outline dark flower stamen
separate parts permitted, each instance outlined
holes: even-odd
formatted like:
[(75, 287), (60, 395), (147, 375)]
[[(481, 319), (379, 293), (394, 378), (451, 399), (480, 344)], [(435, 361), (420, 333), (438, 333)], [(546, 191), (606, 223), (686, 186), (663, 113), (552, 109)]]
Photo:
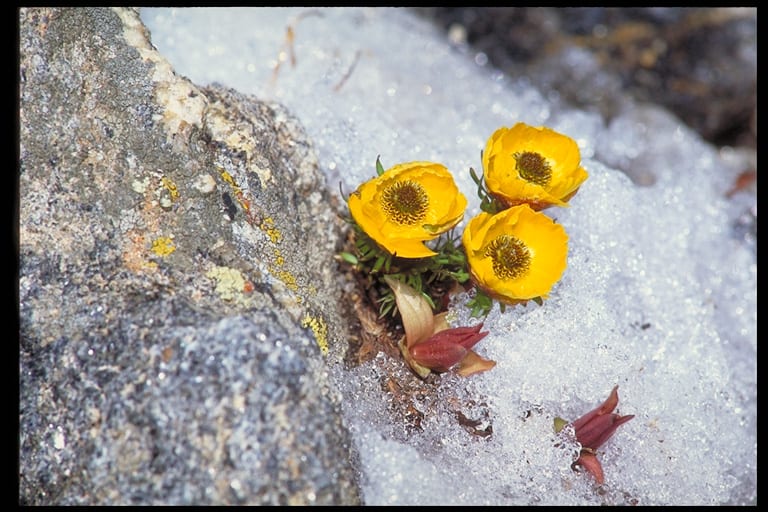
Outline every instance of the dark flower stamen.
[(552, 171), (550, 166), (546, 160), (538, 153), (525, 151), (525, 152), (512, 154), (516, 161), (516, 168), (522, 178), (529, 182), (535, 183), (540, 186), (546, 186), (551, 181), (552, 175)]
[(381, 195), (381, 207), (386, 214), (389, 220), (402, 225), (413, 225), (422, 220), (426, 215), (429, 205), (429, 197), (420, 184), (407, 180), (409, 181), (397, 181), (386, 188)]
[(516, 237), (509, 235), (501, 235), (492, 240), (486, 248), (484, 252), (485, 257), (492, 258), (494, 274), (500, 279), (509, 280), (518, 278), (523, 275), (529, 270), (531, 262), (531, 256), (530, 251), (524, 243)]

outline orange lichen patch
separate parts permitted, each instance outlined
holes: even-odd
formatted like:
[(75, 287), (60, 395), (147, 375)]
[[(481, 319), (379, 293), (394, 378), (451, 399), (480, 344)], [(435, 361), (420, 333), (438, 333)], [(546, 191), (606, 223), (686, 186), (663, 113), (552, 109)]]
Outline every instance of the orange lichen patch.
[(146, 242), (144, 236), (136, 230), (131, 230), (127, 237), (126, 249), (123, 251), (122, 258), (124, 266), (133, 272), (137, 273), (148, 268), (153, 268), (158, 265), (154, 262), (147, 261), (145, 257), (145, 250)]
[(233, 194), (244, 211), (246, 215), (246, 218), (251, 224), (255, 224), (256, 219), (251, 210), (251, 203), (245, 196), (242, 190), (233, 177), (224, 169), (220, 167), (217, 167), (221, 177), (232, 188)]
[(162, 351), (162, 359), (164, 363), (168, 363), (171, 359), (173, 355), (174, 351), (171, 347), (166, 346)]
[(241, 191), (240, 193), (236, 194), (236, 196), (241, 205), (247, 213), (249, 212), (250, 208), (250, 201), (248, 201), (243, 195)]
[(243, 287), (243, 293), (248, 294), (252, 293), (255, 290), (255, 286), (252, 281), (248, 280), (246, 280)]
[(218, 168), (221, 176), (224, 181), (231, 186), (235, 196), (241, 201), (242, 195), (242, 190), (231, 175), (226, 170), (222, 168)]
[[(159, 205), (155, 198), (157, 181), (149, 177), (145, 177), (141, 179), (135, 179), (130, 185), (134, 192), (141, 194), (142, 204), (135, 210), (141, 220), (135, 225), (142, 226), (141, 230), (134, 228), (127, 230), (125, 234), (122, 258), (125, 267), (134, 272), (138, 272), (157, 267), (157, 263), (148, 259), (151, 255), (148, 250), (158, 256), (166, 256), (174, 252), (176, 248), (170, 237), (158, 236), (161, 231), (159, 209)], [(159, 190), (165, 190), (170, 198), (171, 192), (162, 184)], [(152, 243), (147, 242), (151, 237)]]

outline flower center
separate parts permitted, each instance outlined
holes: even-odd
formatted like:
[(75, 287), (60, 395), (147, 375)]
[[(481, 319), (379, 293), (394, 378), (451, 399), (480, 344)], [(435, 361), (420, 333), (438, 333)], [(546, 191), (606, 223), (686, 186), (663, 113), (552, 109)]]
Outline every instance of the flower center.
[(385, 189), (381, 196), (380, 203), (389, 220), (402, 225), (412, 225), (422, 220), (426, 215), (429, 204), (429, 199), (427, 194), (420, 184), (407, 180), (405, 181), (396, 181)]
[(530, 251), (524, 243), (516, 237), (509, 235), (500, 235), (491, 241), (486, 248), (483, 256), (492, 258), (492, 264), (494, 273), (499, 279), (508, 280), (515, 279), (525, 274), (530, 267), (531, 261), (531, 256)]
[(552, 175), (552, 171), (550, 166), (544, 158), (538, 153), (526, 151), (521, 153), (519, 152), (512, 154), (516, 161), (516, 168), (522, 178), (529, 182), (535, 183), (540, 186), (545, 186), (550, 182)]

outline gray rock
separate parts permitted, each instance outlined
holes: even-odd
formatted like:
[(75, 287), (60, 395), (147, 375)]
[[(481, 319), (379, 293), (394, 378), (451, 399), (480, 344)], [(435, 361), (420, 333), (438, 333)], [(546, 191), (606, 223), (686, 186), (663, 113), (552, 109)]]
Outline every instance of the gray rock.
[(329, 380), (326, 366), (342, 362), (347, 338), (334, 257), (339, 244), (341, 224), (302, 128), (284, 108), (216, 86), (201, 89), (177, 74), (154, 49), (135, 9), (20, 9), (20, 224), (19, 228), (20, 396), (20, 504), (359, 504), (355, 451), (341, 417), (339, 395)]

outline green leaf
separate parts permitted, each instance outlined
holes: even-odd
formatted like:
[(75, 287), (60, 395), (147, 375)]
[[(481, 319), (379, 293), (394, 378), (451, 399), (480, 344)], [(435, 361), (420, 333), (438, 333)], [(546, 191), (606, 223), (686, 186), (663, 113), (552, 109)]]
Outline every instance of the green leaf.
[[(382, 318), (386, 316), (389, 312), (393, 310), (394, 304), (394, 302), (389, 302), (382, 304), (380, 307), (379, 313), (379, 317)], [(393, 315), (394, 317), (394, 313), (393, 311)]]
[(350, 253), (346, 252), (343, 252), (340, 254), (343, 260), (353, 265), (357, 265), (358, 264), (358, 260), (356, 256)]
[(488, 315), (493, 305), (493, 299), (492, 299), (480, 290), (478, 288), (474, 297), (467, 302), (467, 306), (470, 308), (472, 317), (484, 317)]
[(464, 271), (456, 271), (458, 272), (454, 272), (450, 275), (459, 283), (462, 284), (466, 282), (469, 278), (469, 273)]
[(470, 169), (469, 169), (472, 180), (478, 185), (480, 185), (481, 181), (481, 178), (479, 178), (475, 171), (471, 166)]
[(421, 274), (410, 274), (406, 279), (406, 284), (407, 284), (421, 293), (423, 290), (423, 283)]
[(432, 298), (430, 295), (423, 291), (422, 290), (421, 294), (429, 304), (433, 311), (437, 308), (436, 307)]
[(494, 198), (491, 196), (487, 195), (481, 202), (480, 208), (483, 211), (490, 214), (495, 214), (504, 209), (500, 203)]
[(385, 171), (380, 161), (380, 155), (377, 156), (376, 164), (376, 168), (377, 174), (378, 176), (382, 175)]
[(375, 273), (379, 271), (382, 267), (386, 260), (386, 256), (380, 255), (377, 259), (371, 271), (373, 273)]

